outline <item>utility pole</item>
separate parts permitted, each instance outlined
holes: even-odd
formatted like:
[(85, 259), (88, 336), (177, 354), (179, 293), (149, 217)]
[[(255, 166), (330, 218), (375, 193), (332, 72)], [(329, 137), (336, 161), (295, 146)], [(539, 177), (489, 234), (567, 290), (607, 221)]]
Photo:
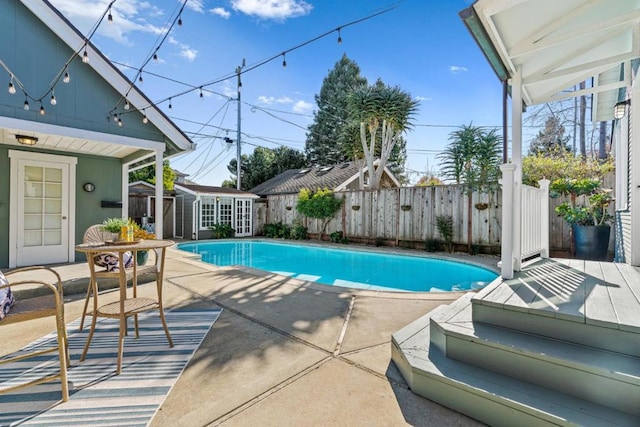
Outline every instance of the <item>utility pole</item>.
[(241, 89), (242, 85), (241, 78), (241, 72), (246, 63), (245, 59), (243, 57), (242, 64), (243, 65), (236, 67), (237, 81), (237, 142), (236, 140), (237, 146), (237, 188), (239, 191), (241, 188)]

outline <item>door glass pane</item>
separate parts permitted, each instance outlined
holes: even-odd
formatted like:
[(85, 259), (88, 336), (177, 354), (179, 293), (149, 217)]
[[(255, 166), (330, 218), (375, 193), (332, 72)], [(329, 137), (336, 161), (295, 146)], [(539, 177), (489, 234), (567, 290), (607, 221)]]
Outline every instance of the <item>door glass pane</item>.
[(25, 214), (37, 214), (42, 213), (43, 209), (42, 205), (42, 201), (39, 199), (25, 199), (24, 204), (24, 210)]
[(58, 230), (49, 230), (44, 232), (44, 245), (58, 245), (62, 243), (61, 232)]
[(41, 230), (42, 226), (42, 215), (36, 215), (30, 214), (32, 215), (25, 215), (24, 220), (24, 226), (25, 230)]
[(39, 182), (25, 182), (24, 189), (24, 196), (27, 197), (42, 197), (43, 193), (43, 184)]
[(58, 183), (46, 183), (45, 186), (45, 192), (44, 196), (47, 198), (61, 198), (62, 194), (62, 185)]
[(45, 207), (44, 209), (45, 213), (50, 214), (60, 214), (62, 211), (62, 205), (61, 200), (45, 200)]
[(61, 228), (62, 222), (60, 215), (45, 215), (44, 218), (44, 228), (49, 230), (50, 229), (57, 229), (59, 230)]
[(44, 174), (43, 169), (42, 167), (30, 166), (26, 166), (25, 169), (25, 181), (31, 181), (42, 182), (43, 180)]
[(61, 183), (62, 181), (62, 169), (56, 168), (46, 168), (45, 171), (45, 180), (46, 182), (50, 182)]
[(42, 232), (40, 231), (25, 231), (24, 234), (24, 245), (25, 247), (34, 246), (41, 246), (42, 244)]

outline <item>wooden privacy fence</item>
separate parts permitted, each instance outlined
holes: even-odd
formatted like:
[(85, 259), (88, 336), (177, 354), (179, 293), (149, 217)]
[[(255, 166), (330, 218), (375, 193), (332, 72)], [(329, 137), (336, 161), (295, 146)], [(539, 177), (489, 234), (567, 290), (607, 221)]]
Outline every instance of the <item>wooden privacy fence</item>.
[[(424, 244), (427, 239), (441, 239), (436, 226), (436, 218), (441, 215), (453, 217), (454, 241), (461, 244), (467, 244), (467, 220), (469, 199), (460, 185), (446, 185), (448, 186), (408, 187), (390, 189), (337, 192), (335, 196), (343, 199), (342, 208), (329, 223), (326, 232), (342, 231), (350, 239), (374, 240), (379, 238), (389, 241)], [(499, 191), (489, 194), (473, 194), (471, 200), (472, 206), (472, 240), (474, 244), (494, 247), (499, 250), (501, 232), (500, 228), (501, 206)], [(256, 216), (255, 225), (256, 234), (261, 234), (263, 223), (276, 223), (293, 224), (296, 219), (301, 220), (311, 234), (320, 233), (322, 221), (305, 218), (296, 211), (297, 195), (286, 195), (268, 196), (266, 209)]]
[[(372, 242), (379, 237), (397, 245), (404, 244), (421, 247), (427, 239), (443, 239), (436, 228), (436, 217), (442, 215), (453, 217), (453, 239), (457, 245), (466, 245), (468, 233), (467, 223), (469, 199), (461, 185), (445, 185), (424, 187), (406, 187), (390, 189), (336, 192), (335, 196), (344, 199), (343, 206), (329, 223), (326, 232), (342, 231), (347, 238)], [(484, 250), (499, 252), (502, 232), (502, 192), (499, 190), (488, 194), (473, 193), (471, 198), (472, 244), (483, 246)], [(257, 203), (254, 218), (254, 234), (261, 234), (264, 223), (282, 223), (292, 225), (297, 218), (308, 228), (309, 233), (316, 234), (320, 231), (322, 221), (305, 218), (296, 211), (297, 194), (268, 196), (267, 203)], [(560, 197), (549, 199), (549, 246), (551, 251), (567, 253), (570, 249), (570, 227), (555, 213), (555, 207), (568, 199)], [(606, 177), (603, 188), (612, 188), (613, 177)], [(609, 207), (613, 214), (613, 206)]]

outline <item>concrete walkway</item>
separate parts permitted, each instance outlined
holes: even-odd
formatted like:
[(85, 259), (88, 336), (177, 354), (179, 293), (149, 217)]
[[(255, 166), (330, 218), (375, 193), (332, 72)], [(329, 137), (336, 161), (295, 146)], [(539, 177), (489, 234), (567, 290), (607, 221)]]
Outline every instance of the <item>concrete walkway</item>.
[[(151, 426), (207, 426), (211, 425), (254, 426), (480, 426), (477, 422), (412, 393), (390, 359), (390, 338), (393, 333), (440, 305), (458, 298), (456, 294), (418, 294), (357, 291), (315, 284), (240, 267), (217, 268), (189, 258), (184, 252), (170, 249), (167, 254), (164, 290), (165, 307), (222, 307), (224, 311), (209, 333), (153, 420)], [(80, 316), (87, 282), (88, 268), (85, 263), (56, 267), (65, 280), (67, 322)], [(11, 324), (0, 329), (0, 342), (9, 343), (1, 353), (10, 352), (49, 332), (50, 323), (45, 320), (32, 321), (28, 331)], [(155, 288), (151, 282), (138, 287), (141, 294), (153, 296)], [(118, 296), (108, 290), (101, 297), (101, 303)]]

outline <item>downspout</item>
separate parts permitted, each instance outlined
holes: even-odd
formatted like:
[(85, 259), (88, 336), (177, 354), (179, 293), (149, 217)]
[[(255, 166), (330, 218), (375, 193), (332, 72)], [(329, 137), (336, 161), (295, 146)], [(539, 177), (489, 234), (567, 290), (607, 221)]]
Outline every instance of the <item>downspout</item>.
[(198, 213), (199, 196), (196, 196), (196, 200), (192, 203), (192, 239), (195, 240), (199, 240), (199, 230), (197, 218), (198, 218), (197, 212)]

